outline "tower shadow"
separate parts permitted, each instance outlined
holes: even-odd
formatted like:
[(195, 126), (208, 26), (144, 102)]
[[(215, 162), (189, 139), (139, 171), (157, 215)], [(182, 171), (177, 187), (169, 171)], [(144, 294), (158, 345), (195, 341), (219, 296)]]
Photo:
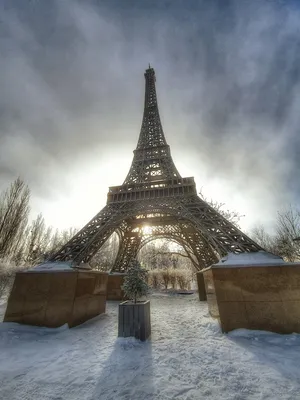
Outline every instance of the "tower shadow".
[(256, 358), (257, 362), (270, 368), (278, 371), (283, 378), (287, 379), (300, 388), (299, 352), (300, 348), (300, 334), (291, 334), (285, 335), (264, 331), (248, 331), (242, 329), (228, 335), (228, 339), (236, 345), (242, 347)]
[(152, 341), (142, 342), (133, 338), (117, 338), (113, 346), (113, 350), (105, 363), (101, 376), (99, 376), (93, 395), (89, 400), (100, 400), (104, 399), (108, 400), (121, 399), (135, 400), (136, 399), (151, 400), (155, 398), (155, 390), (153, 376)]

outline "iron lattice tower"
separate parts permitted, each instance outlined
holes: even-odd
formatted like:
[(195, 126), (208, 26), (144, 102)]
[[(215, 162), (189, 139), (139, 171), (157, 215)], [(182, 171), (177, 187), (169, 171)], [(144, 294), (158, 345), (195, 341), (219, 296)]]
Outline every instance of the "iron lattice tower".
[[(121, 186), (110, 187), (107, 197), (107, 204), (100, 212), (54, 255), (49, 260), (54, 261), (71, 261), (76, 265), (90, 261), (95, 254), (114, 231), (118, 233), (120, 240), (120, 245), (113, 271), (125, 272), (131, 259), (136, 257), (139, 250), (144, 244), (155, 238), (169, 238), (183, 246), (187, 252), (195, 257), (199, 269), (206, 267), (228, 252), (238, 253), (258, 251), (262, 248), (242, 232), (197, 195), (196, 186), (193, 177), (182, 178), (176, 168), (171, 156), (170, 149), (166, 141), (159, 114), (155, 82), (156, 82), (154, 69), (149, 66), (145, 73), (145, 96), (144, 111), (140, 135), (129, 172), (125, 180)], [(143, 234), (143, 226), (150, 226), (152, 230), (151, 235)]]

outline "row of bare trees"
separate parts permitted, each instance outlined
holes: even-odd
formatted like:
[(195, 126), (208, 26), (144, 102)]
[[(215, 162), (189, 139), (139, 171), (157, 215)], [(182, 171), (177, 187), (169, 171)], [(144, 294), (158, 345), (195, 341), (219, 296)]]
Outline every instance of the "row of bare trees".
[(44, 260), (48, 254), (52, 253), (59, 249), (75, 232), (74, 228), (62, 231), (55, 230), (51, 227), (47, 227), (41, 213), (33, 220), (29, 222), (30, 204), (30, 191), (28, 186), (18, 177), (0, 196), (0, 259), (18, 265), (20, 264), (29, 266), (35, 264)]
[(149, 243), (142, 247), (138, 255), (139, 261), (144, 265), (150, 270), (154, 270), (158, 268), (166, 270), (171, 268), (174, 269), (193, 269), (193, 260), (190, 259), (188, 254), (182, 246), (176, 244), (170, 240), (166, 239), (159, 239)]
[(148, 278), (148, 285), (154, 289), (162, 289), (162, 288), (166, 290), (170, 289), (177, 290), (175, 289), (187, 290), (191, 290), (192, 286), (195, 281), (195, 272), (187, 268), (179, 269), (171, 268), (163, 269), (157, 268), (159, 269), (153, 269), (149, 271)]

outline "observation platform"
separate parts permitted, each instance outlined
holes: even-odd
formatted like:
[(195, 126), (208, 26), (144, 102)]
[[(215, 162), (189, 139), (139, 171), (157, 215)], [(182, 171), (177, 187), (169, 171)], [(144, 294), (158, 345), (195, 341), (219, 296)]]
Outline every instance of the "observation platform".
[(197, 195), (195, 182), (193, 177), (188, 177), (186, 178), (181, 178), (169, 180), (159, 180), (140, 183), (117, 186), (110, 187), (107, 197), (107, 203), (113, 203), (160, 198), (175, 197), (182, 197), (188, 195)]

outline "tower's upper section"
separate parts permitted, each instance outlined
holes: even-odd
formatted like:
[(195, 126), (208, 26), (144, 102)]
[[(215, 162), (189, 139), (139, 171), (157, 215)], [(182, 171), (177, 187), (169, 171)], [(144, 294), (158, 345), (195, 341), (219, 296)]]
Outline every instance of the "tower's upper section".
[(123, 185), (156, 182), (163, 180), (173, 180), (181, 177), (175, 166), (171, 156), (170, 149), (166, 141), (160, 119), (157, 101), (155, 82), (156, 82), (154, 69), (149, 66), (145, 73), (145, 94), (144, 111), (141, 130), (138, 142), (137, 147), (134, 151), (134, 156), (131, 167)]
[(144, 112), (141, 130), (137, 146), (137, 150), (138, 149), (167, 145), (160, 119), (158, 107), (156, 91), (155, 82), (156, 82), (155, 73), (154, 69), (149, 66), (144, 75), (145, 77), (145, 95)]

